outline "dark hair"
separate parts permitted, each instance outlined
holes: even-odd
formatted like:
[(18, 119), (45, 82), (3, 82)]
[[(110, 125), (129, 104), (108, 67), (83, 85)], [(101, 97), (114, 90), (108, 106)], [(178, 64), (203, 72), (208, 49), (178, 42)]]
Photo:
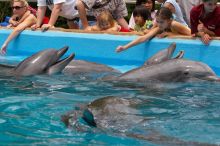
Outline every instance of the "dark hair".
[(158, 17), (158, 16), (162, 18), (163, 19), (172, 19), (173, 17), (172, 13), (170, 9), (165, 7), (163, 7), (159, 9), (156, 14), (156, 17)]
[[(143, 4), (147, 2), (148, 1), (150, 0), (136, 0), (136, 6), (142, 5)], [(152, 8), (151, 12), (152, 11), (155, 11), (155, 0), (151, 0), (153, 5)]]
[(133, 15), (134, 17), (139, 16), (143, 17), (144, 20), (152, 20), (150, 11), (144, 6), (142, 5), (138, 5), (140, 6), (136, 6), (133, 12)]

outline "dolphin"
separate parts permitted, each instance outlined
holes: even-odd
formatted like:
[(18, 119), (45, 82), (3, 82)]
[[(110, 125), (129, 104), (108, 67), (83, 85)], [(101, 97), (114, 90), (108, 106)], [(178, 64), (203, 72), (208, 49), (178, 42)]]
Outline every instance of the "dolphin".
[(71, 54), (67, 57), (61, 60), (60, 60), (63, 55), (67, 52), (68, 48), (68, 46), (66, 46), (58, 50), (54, 49), (46, 49), (35, 54), (25, 59), (16, 66), (12, 66), (4, 65), (5, 64), (0, 65), (1, 68), (5, 68), (9, 69), (9, 74), (10, 74), (17, 77), (24, 76), (28, 76), (40, 74), (54, 74), (62, 71), (69, 63), (74, 57), (76, 55), (72, 54)]
[(175, 56), (177, 57), (172, 58), (174, 52), (176, 48), (176, 43), (174, 42), (175, 43), (171, 43), (168, 48), (162, 50), (157, 53), (150, 58), (146, 61), (145, 60), (144, 66), (152, 65), (161, 63), (162, 62), (166, 61), (170, 59), (179, 59), (183, 58), (184, 54), (184, 51), (182, 50)]
[(76, 110), (70, 112), (62, 116), (62, 120), (67, 127), (72, 128), (77, 128), (77, 130), (83, 130), (88, 131), (88, 127), (81, 123), (80, 124), (80, 119), (82, 119), (90, 126), (94, 129), (95, 128), (101, 130), (101, 132), (105, 131), (110, 133), (115, 132), (117, 135), (120, 134), (124, 136), (135, 138), (148, 141), (154, 144), (178, 146), (182, 145), (203, 146), (217, 146), (213, 144), (191, 141), (187, 141), (174, 137), (165, 135), (153, 129), (144, 128), (147, 121), (155, 119), (152, 117), (148, 117), (142, 116), (142, 114), (138, 108), (142, 103), (146, 104), (147, 100), (142, 102), (140, 99), (124, 98), (113, 96), (108, 96), (96, 99), (90, 103), (83, 107), (80, 107), (81, 113)]
[(150, 65), (158, 64), (164, 61), (171, 59), (172, 56), (176, 48), (176, 43), (172, 43), (167, 49), (164, 49), (160, 51), (150, 58), (144, 63), (145, 66)]
[(113, 80), (114, 81), (120, 81), (144, 83), (151, 81), (164, 82), (182, 82), (203, 80), (214, 81), (220, 81), (220, 80), (214, 72), (207, 64), (200, 62), (184, 59), (183, 60), (184, 52), (182, 50), (178, 53), (176, 57), (172, 58), (172, 56), (176, 48), (176, 43), (172, 43), (167, 49), (164, 49), (160, 51), (154, 55), (146, 61), (145, 62), (143, 66), (133, 69), (115, 77), (105, 77), (102, 79), (109, 81)]
[(62, 72), (65, 74), (72, 75), (81, 74), (98, 73), (121, 73), (121, 72), (111, 67), (107, 66), (103, 64), (99, 64), (94, 62), (90, 62), (83, 60), (74, 60), (72, 61), (66, 66)]
[(219, 81), (220, 81), (220, 80), (214, 72), (208, 65), (201, 62), (183, 59), (171, 59), (164, 62), (159, 63), (154, 65), (144, 66), (131, 70), (117, 77), (117, 80), (122, 81), (143, 82), (151, 81), (172, 82), (182, 82), (198, 80)]

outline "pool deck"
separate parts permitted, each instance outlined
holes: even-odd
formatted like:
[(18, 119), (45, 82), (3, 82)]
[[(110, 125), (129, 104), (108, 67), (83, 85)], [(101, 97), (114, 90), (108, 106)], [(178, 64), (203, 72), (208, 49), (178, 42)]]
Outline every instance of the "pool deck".
[[(211, 66), (220, 76), (220, 59), (218, 59), (220, 55), (220, 40), (213, 40), (209, 45), (205, 45), (197, 38), (192, 39), (174, 38), (176, 39), (167, 38), (161, 39), (155, 38), (148, 42), (140, 44), (125, 51), (120, 53), (116, 53), (115, 50), (118, 45), (123, 45), (135, 39), (139, 35), (124, 35), (120, 34), (116, 35), (110, 34), (97, 34), (87, 33), (73, 32), (51, 31), (44, 32), (38, 31), (25, 30), (14, 40), (9, 44), (6, 57), (9, 56), (29, 56), (37, 52), (46, 48), (54, 48), (58, 49), (66, 45), (70, 47), (67, 55), (73, 52), (76, 54), (76, 59), (82, 59), (90, 61), (112, 65), (141, 65), (148, 58), (160, 50), (168, 47), (171, 42), (176, 42), (177, 46), (176, 54), (178, 51), (183, 50), (185, 51), (185, 58), (204, 62)], [(12, 30), (8, 29), (0, 29), (0, 45), (2, 45), (5, 40)]]

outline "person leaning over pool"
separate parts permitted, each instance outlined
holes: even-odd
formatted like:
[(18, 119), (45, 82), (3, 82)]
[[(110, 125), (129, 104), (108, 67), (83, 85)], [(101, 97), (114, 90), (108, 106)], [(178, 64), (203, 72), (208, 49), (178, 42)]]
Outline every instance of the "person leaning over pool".
[(80, 19), (82, 23), (82, 25), (85, 30), (89, 30), (89, 26), (88, 21), (86, 17), (86, 10), (88, 10), (92, 12), (95, 17), (97, 17), (100, 13), (101, 12), (107, 10), (113, 15), (113, 17), (118, 23), (121, 27), (128, 30), (128, 24), (124, 18), (124, 17), (128, 15), (128, 14), (125, 2), (124, 0), (77, 0), (76, 7), (78, 11)]
[(203, 3), (193, 8), (190, 13), (190, 18), (192, 34), (194, 34), (199, 37), (200, 37), (203, 43), (205, 44), (209, 44), (209, 43), (212, 39), (212, 37), (219, 36), (220, 36), (220, 7), (218, 6), (217, 5), (217, 0), (203, 0)]
[[(38, 9), (37, 12), (37, 22), (36, 24), (32, 26), (32, 30), (34, 30), (38, 28), (40, 28), (44, 31), (45, 31), (51, 28), (54, 28), (54, 26), (59, 16), (61, 16), (70, 20), (78, 17), (78, 12), (75, 8), (75, 6), (76, 0), (37, 0)], [(50, 10), (51, 9), (52, 13), (51, 11), (50, 19), (48, 23), (49, 24), (43, 24), (42, 26), (43, 19), (45, 15), (47, 7), (48, 6)], [(68, 21), (68, 24), (69, 28), (78, 28), (78, 26), (77, 22), (73, 21)]]
[(98, 17), (97, 16), (97, 20), (96, 25), (91, 26), (90, 29), (92, 31), (98, 31), (113, 32), (119, 32), (121, 28), (121, 26), (117, 24), (117, 23), (114, 19), (110, 12), (106, 10), (107, 11), (102, 11)]
[(157, 37), (162, 38), (169, 36), (176, 36), (178, 35), (191, 36), (191, 30), (186, 26), (174, 20), (173, 21), (173, 16), (171, 10), (165, 7), (163, 7), (157, 12), (156, 17), (156, 24), (154, 28), (153, 28), (146, 34), (137, 38), (129, 43), (123, 46), (119, 46), (116, 48), (116, 52), (120, 52), (125, 50), (131, 47), (147, 41), (153, 37), (157, 35)]
[(13, 14), (9, 22), (10, 23), (8, 27), (14, 27), (14, 28), (12, 32), (8, 37), (4, 43), (1, 48), (1, 54), (5, 54), (6, 52), (7, 47), (10, 42), (11, 41), (21, 33), (25, 28), (29, 27), (34, 24), (36, 23), (36, 17), (32, 14), (28, 8), (29, 8), (29, 6), (26, 0), (13, 0), (11, 5), (12, 11), (13, 9)]

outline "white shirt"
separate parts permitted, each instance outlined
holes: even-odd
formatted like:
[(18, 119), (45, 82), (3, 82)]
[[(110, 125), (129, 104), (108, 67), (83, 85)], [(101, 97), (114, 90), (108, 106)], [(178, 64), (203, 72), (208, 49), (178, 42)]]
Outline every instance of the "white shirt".
[(57, 4), (63, 3), (62, 7), (61, 8), (61, 13), (60, 11), (59, 16), (66, 17), (64, 18), (71, 19), (76, 18), (78, 16), (78, 12), (75, 8), (75, 6), (76, 0), (37, 0), (37, 6), (48, 6), (50, 10), (52, 10), (54, 5)]

